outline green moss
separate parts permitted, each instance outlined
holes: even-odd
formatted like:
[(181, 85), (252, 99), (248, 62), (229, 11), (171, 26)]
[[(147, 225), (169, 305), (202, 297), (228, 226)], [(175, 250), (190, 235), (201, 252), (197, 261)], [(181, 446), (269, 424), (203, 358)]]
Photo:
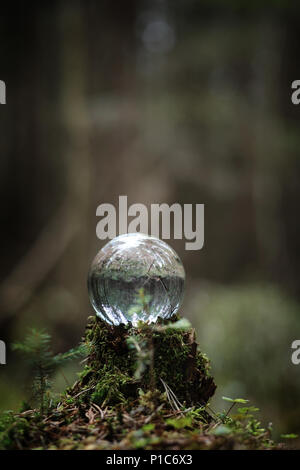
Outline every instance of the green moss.
[(94, 391), (91, 395), (91, 401), (99, 405), (103, 405), (108, 403), (113, 404), (123, 403), (126, 402), (126, 396), (128, 393), (128, 391), (133, 383), (133, 379), (119, 370), (112, 369), (108, 370), (104, 367), (101, 371), (102, 375), (96, 385)]
[(172, 391), (180, 402), (189, 405), (204, 405), (214, 393), (215, 385), (209, 371), (209, 363), (205, 355), (198, 351), (193, 329), (187, 329), (184, 323), (179, 327), (174, 327), (176, 318), (169, 322), (162, 321), (156, 326), (142, 325), (136, 328), (131, 328), (127, 326), (111, 327), (95, 317), (90, 317), (85, 336), (90, 352), (86, 366), (72, 393), (76, 395), (84, 387), (87, 391), (82, 397), (99, 405), (109, 405), (128, 402), (137, 398), (140, 389), (144, 391), (156, 389), (160, 392), (166, 392), (166, 387)]

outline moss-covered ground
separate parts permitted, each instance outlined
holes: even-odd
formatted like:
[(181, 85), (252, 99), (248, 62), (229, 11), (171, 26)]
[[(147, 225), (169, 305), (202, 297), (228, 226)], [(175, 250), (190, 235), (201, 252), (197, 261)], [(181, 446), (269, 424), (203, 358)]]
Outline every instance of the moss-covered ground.
[(230, 412), (216, 413), (210, 408), (209, 401), (216, 387), (209, 371), (209, 362), (205, 355), (198, 350), (194, 331), (184, 319), (173, 318), (169, 323), (163, 322), (154, 326), (141, 325), (137, 328), (121, 327), (110, 327), (94, 317), (89, 319), (84, 340), (89, 353), (84, 362), (84, 367), (77, 382), (71, 387), (55, 402), (51, 400), (42, 414), (40, 409), (24, 409), (21, 413), (5, 412), (0, 419), (0, 448), (9, 449), (160, 449), (267, 449), (276, 447), (271, 438), (271, 429), (264, 429), (253, 415), (257, 409), (248, 406), (245, 400), (230, 400)]

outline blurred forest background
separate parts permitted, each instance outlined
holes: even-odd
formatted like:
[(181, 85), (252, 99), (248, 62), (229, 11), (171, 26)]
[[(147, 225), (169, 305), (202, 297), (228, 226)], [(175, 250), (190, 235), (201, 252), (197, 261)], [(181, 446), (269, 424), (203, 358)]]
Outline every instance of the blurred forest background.
[[(17, 408), (28, 392), (30, 372), (21, 358), (10, 350), (11, 342), (23, 339), (29, 327), (46, 328), (53, 336), (53, 350), (62, 352), (76, 345), (83, 334), (87, 316), (94, 313), (88, 299), (86, 283), (90, 262), (104, 243), (96, 239), (96, 207), (105, 201), (118, 205), (118, 195), (128, 195), (128, 203), (205, 203), (205, 247), (199, 252), (185, 251), (183, 241), (170, 241), (183, 260), (187, 274), (187, 289), (182, 312), (195, 326), (201, 348), (210, 358), (218, 389), (212, 408), (222, 409), (221, 395), (246, 398), (262, 409), (262, 423), (272, 421), (277, 432), (300, 432), (300, 367), (291, 364), (291, 342), (300, 337), (300, 227), (298, 206), (300, 193), (299, 125), (300, 108), (291, 104), (291, 82), (299, 77), (299, 8), (297, 2), (259, 1), (140, 0), (54, 1), (48, 2), (18, 2), (13, 10), (1, 4), (0, 27), (1, 78), (7, 84), (7, 104), (0, 107), (0, 178), (2, 229), (0, 280), (0, 338), (8, 344), (7, 365), (0, 368), (0, 409)], [(80, 365), (74, 364), (65, 371), (66, 380), (72, 382)], [(64, 378), (58, 374), (55, 386), (58, 391), (65, 387)]]

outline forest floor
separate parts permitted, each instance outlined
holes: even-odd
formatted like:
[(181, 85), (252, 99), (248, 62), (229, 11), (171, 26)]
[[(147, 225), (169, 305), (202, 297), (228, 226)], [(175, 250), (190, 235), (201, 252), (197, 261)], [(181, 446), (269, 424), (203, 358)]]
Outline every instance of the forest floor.
[(27, 403), (19, 414), (9, 411), (0, 414), (0, 449), (118, 450), (141, 449), (158, 450), (273, 449), (284, 449), (283, 444), (275, 444), (271, 438), (272, 430), (263, 428), (255, 416), (258, 410), (243, 399), (224, 398), (227, 410), (220, 413), (214, 412), (209, 405), (209, 400), (216, 388), (210, 373), (209, 360), (198, 350), (193, 329), (182, 319), (175, 318), (170, 322), (153, 327), (129, 328), (116, 329), (108, 326), (94, 318), (90, 318), (84, 340), (89, 349), (84, 368), (75, 384), (69, 388), (56, 400), (46, 392), (47, 376), (45, 372), (75, 354), (76, 350), (60, 355), (52, 356), (49, 347), (49, 336), (35, 332), (18, 348), (32, 355), (35, 366), (39, 372), (34, 381), (34, 386), (39, 396), (39, 407), (33, 408)]
[(131, 409), (122, 406), (118, 407), (101, 407), (95, 404), (75, 404), (72, 397), (67, 395), (64, 400), (42, 417), (38, 410), (27, 410), (19, 414), (7, 413), (2, 417), (0, 432), (0, 449), (58, 449), (62, 450), (81, 449), (85, 450), (166, 449), (204, 450), (225, 449), (283, 449), (283, 444), (275, 444), (271, 439), (271, 430), (262, 428), (260, 424), (251, 413), (251, 408), (240, 408), (237, 413), (231, 416), (224, 414), (215, 415), (202, 408), (197, 409), (193, 407), (179, 410), (173, 410), (165, 396), (155, 396), (148, 392), (131, 405)]

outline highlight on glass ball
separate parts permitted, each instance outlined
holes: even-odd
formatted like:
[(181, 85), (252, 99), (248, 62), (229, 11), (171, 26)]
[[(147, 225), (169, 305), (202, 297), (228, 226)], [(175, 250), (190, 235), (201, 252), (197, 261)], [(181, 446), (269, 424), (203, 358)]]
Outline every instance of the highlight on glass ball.
[(185, 274), (183, 265), (177, 254), (168, 244), (157, 238), (139, 233), (130, 233), (116, 237), (105, 245), (98, 253), (92, 263), (88, 277), (88, 288), (90, 300), (98, 317), (110, 325), (129, 324), (136, 326), (141, 321), (147, 323), (155, 323), (159, 318), (168, 319), (176, 314), (182, 302), (184, 290)]

